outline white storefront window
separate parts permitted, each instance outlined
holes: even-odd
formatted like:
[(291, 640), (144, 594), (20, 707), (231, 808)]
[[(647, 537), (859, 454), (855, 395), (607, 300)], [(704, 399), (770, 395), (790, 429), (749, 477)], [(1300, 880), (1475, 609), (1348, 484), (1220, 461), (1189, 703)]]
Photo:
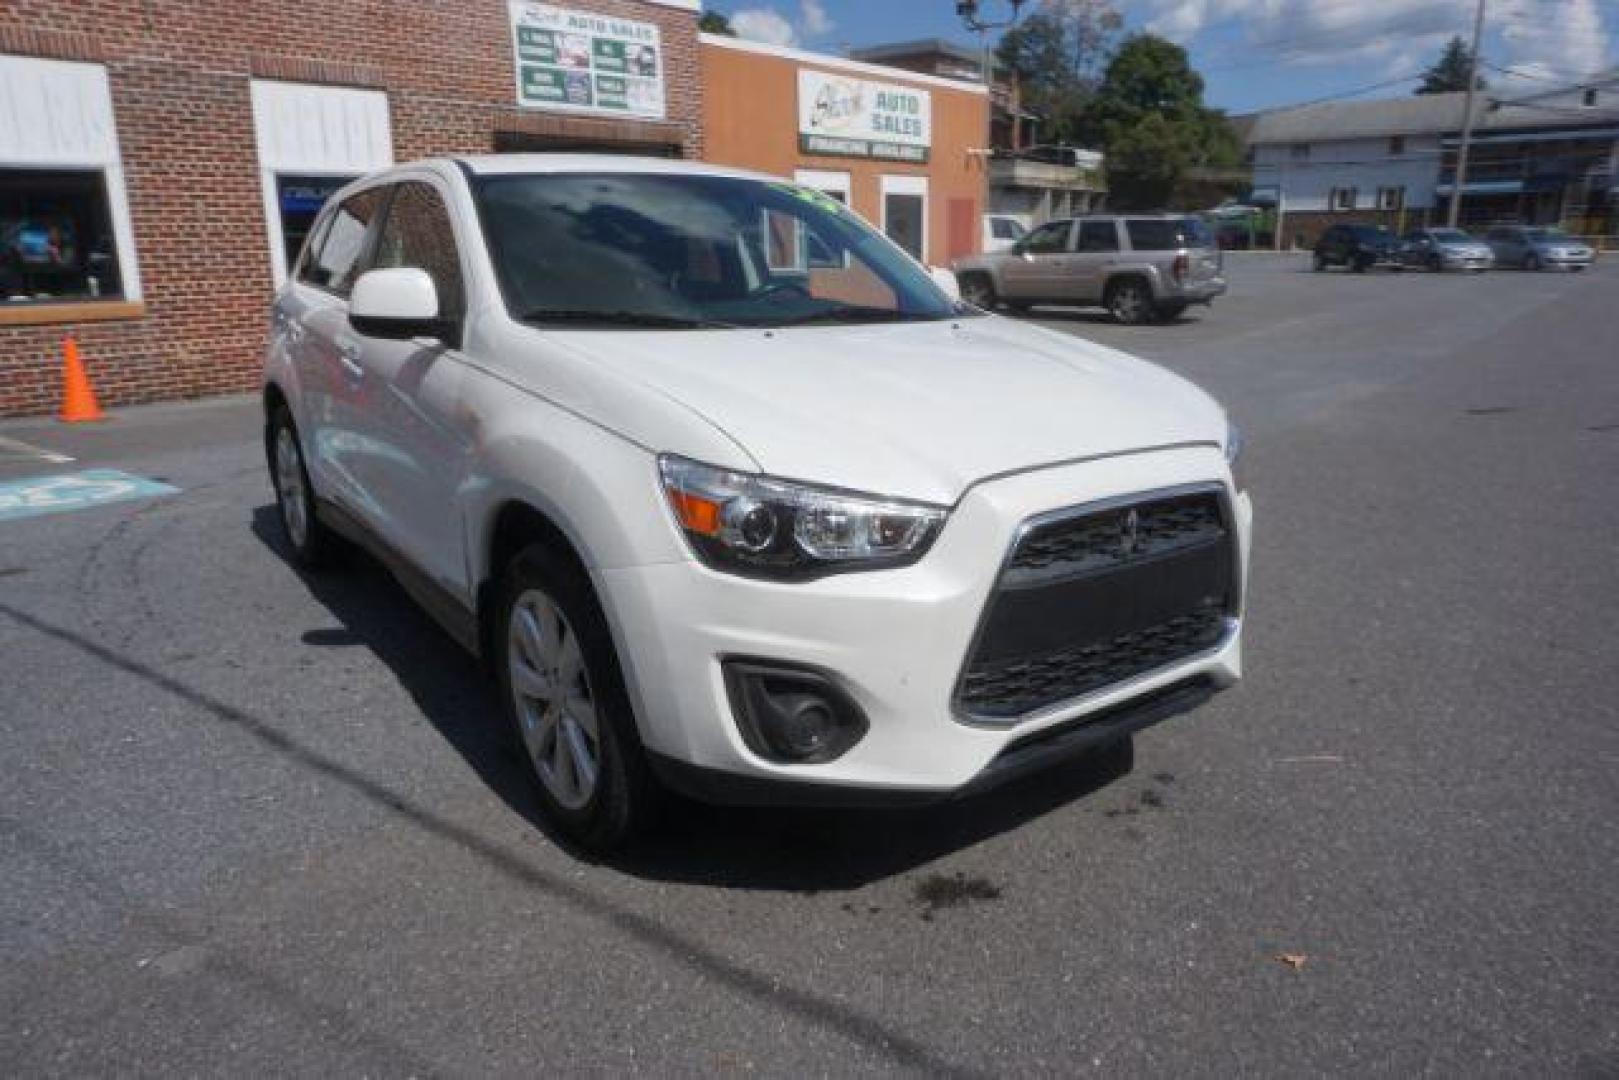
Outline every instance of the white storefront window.
[(321, 206), (330, 194), (353, 179), (393, 163), (387, 96), (379, 91), (255, 79), (251, 87), (253, 112), (274, 283), (281, 286)]
[(106, 70), (102, 65), (0, 55), (0, 190), (0, 302), (8, 305), (140, 299), (141, 291), (125, 181)]

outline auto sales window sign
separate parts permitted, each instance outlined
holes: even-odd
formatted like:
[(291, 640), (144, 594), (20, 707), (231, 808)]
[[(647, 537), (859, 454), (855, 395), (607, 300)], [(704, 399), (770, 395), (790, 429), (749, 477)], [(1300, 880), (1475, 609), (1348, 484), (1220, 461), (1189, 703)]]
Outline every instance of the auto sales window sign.
[(514, 1), (509, 4), (516, 61), (518, 105), (522, 106), (658, 119), (666, 116), (660, 31), (656, 25), (542, 4)]
[(807, 154), (872, 158), (927, 163), (931, 144), (931, 94), (905, 86), (874, 82), (803, 69), (798, 74), (800, 150)]

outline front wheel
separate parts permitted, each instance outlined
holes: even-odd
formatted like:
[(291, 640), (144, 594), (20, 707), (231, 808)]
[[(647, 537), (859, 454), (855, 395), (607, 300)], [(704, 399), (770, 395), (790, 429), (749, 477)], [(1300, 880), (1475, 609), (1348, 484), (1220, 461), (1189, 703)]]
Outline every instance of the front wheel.
[(1321, 254), (1315, 254), (1313, 261), (1313, 271), (1319, 273), (1326, 271), (1328, 265), (1325, 256)]
[(1531, 252), (1525, 259), (1523, 265), (1525, 270), (1533, 272), (1537, 272), (1542, 269), (1542, 264), (1538, 254)]
[(592, 853), (608, 852), (631, 839), (649, 817), (659, 793), (642, 750), (618, 660), (602, 609), (583, 573), (546, 546), (535, 545), (523, 550), (508, 567), (501, 593), (497, 670), (503, 708), (525, 754), (537, 796), (548, 819), (572, 842)]
[(974, 306), (987, 311), (994, 311), (998, 303), (998, 296), (992, 280), (987, 275), (975, 273), (963, 276), (959, 281), (963, 300)]
[(266, 430), (266, 451), (277, 502), (278, 520), (295, 562), (306, 570), (320, 569), (330, 564), (338, 544), (337, 537), (317, 518), (315, 497), (303, 456), (300, 439), (289, 409), (284, 403), (274, 410)]
[(1109, 287), (1105, 302), (1108, 311), (1117, 322), (1123, 325), (1136, 325), (1146, 320), (1152, 314), (1153, 302), (1148, 286), (1138, 279), (1130, 278), (1115, 283)]

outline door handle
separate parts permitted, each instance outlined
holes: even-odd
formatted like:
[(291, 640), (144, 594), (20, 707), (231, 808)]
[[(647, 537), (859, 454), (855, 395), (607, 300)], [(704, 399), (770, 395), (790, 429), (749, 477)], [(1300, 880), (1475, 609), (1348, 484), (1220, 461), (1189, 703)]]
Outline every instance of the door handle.
[(364, 376), (365, 370), (360, 361), (362, 351), (359, 344), (351, 342), (340, 342), (337, 346), (337, 351), (340, 364), (351, 378), (358, 379)]

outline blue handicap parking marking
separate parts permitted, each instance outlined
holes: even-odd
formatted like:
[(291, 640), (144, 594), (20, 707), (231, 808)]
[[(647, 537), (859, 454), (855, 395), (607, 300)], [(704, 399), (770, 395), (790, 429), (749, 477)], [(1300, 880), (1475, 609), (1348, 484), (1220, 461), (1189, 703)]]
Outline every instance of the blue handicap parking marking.
[(78, 510), (108, 503), (132, 499), (179, 494), (179, 488), (112, 469), (94, 469), (75, 473), (38, 477), (0, 484), (0, 521), (29, 517), (42, 514)]

